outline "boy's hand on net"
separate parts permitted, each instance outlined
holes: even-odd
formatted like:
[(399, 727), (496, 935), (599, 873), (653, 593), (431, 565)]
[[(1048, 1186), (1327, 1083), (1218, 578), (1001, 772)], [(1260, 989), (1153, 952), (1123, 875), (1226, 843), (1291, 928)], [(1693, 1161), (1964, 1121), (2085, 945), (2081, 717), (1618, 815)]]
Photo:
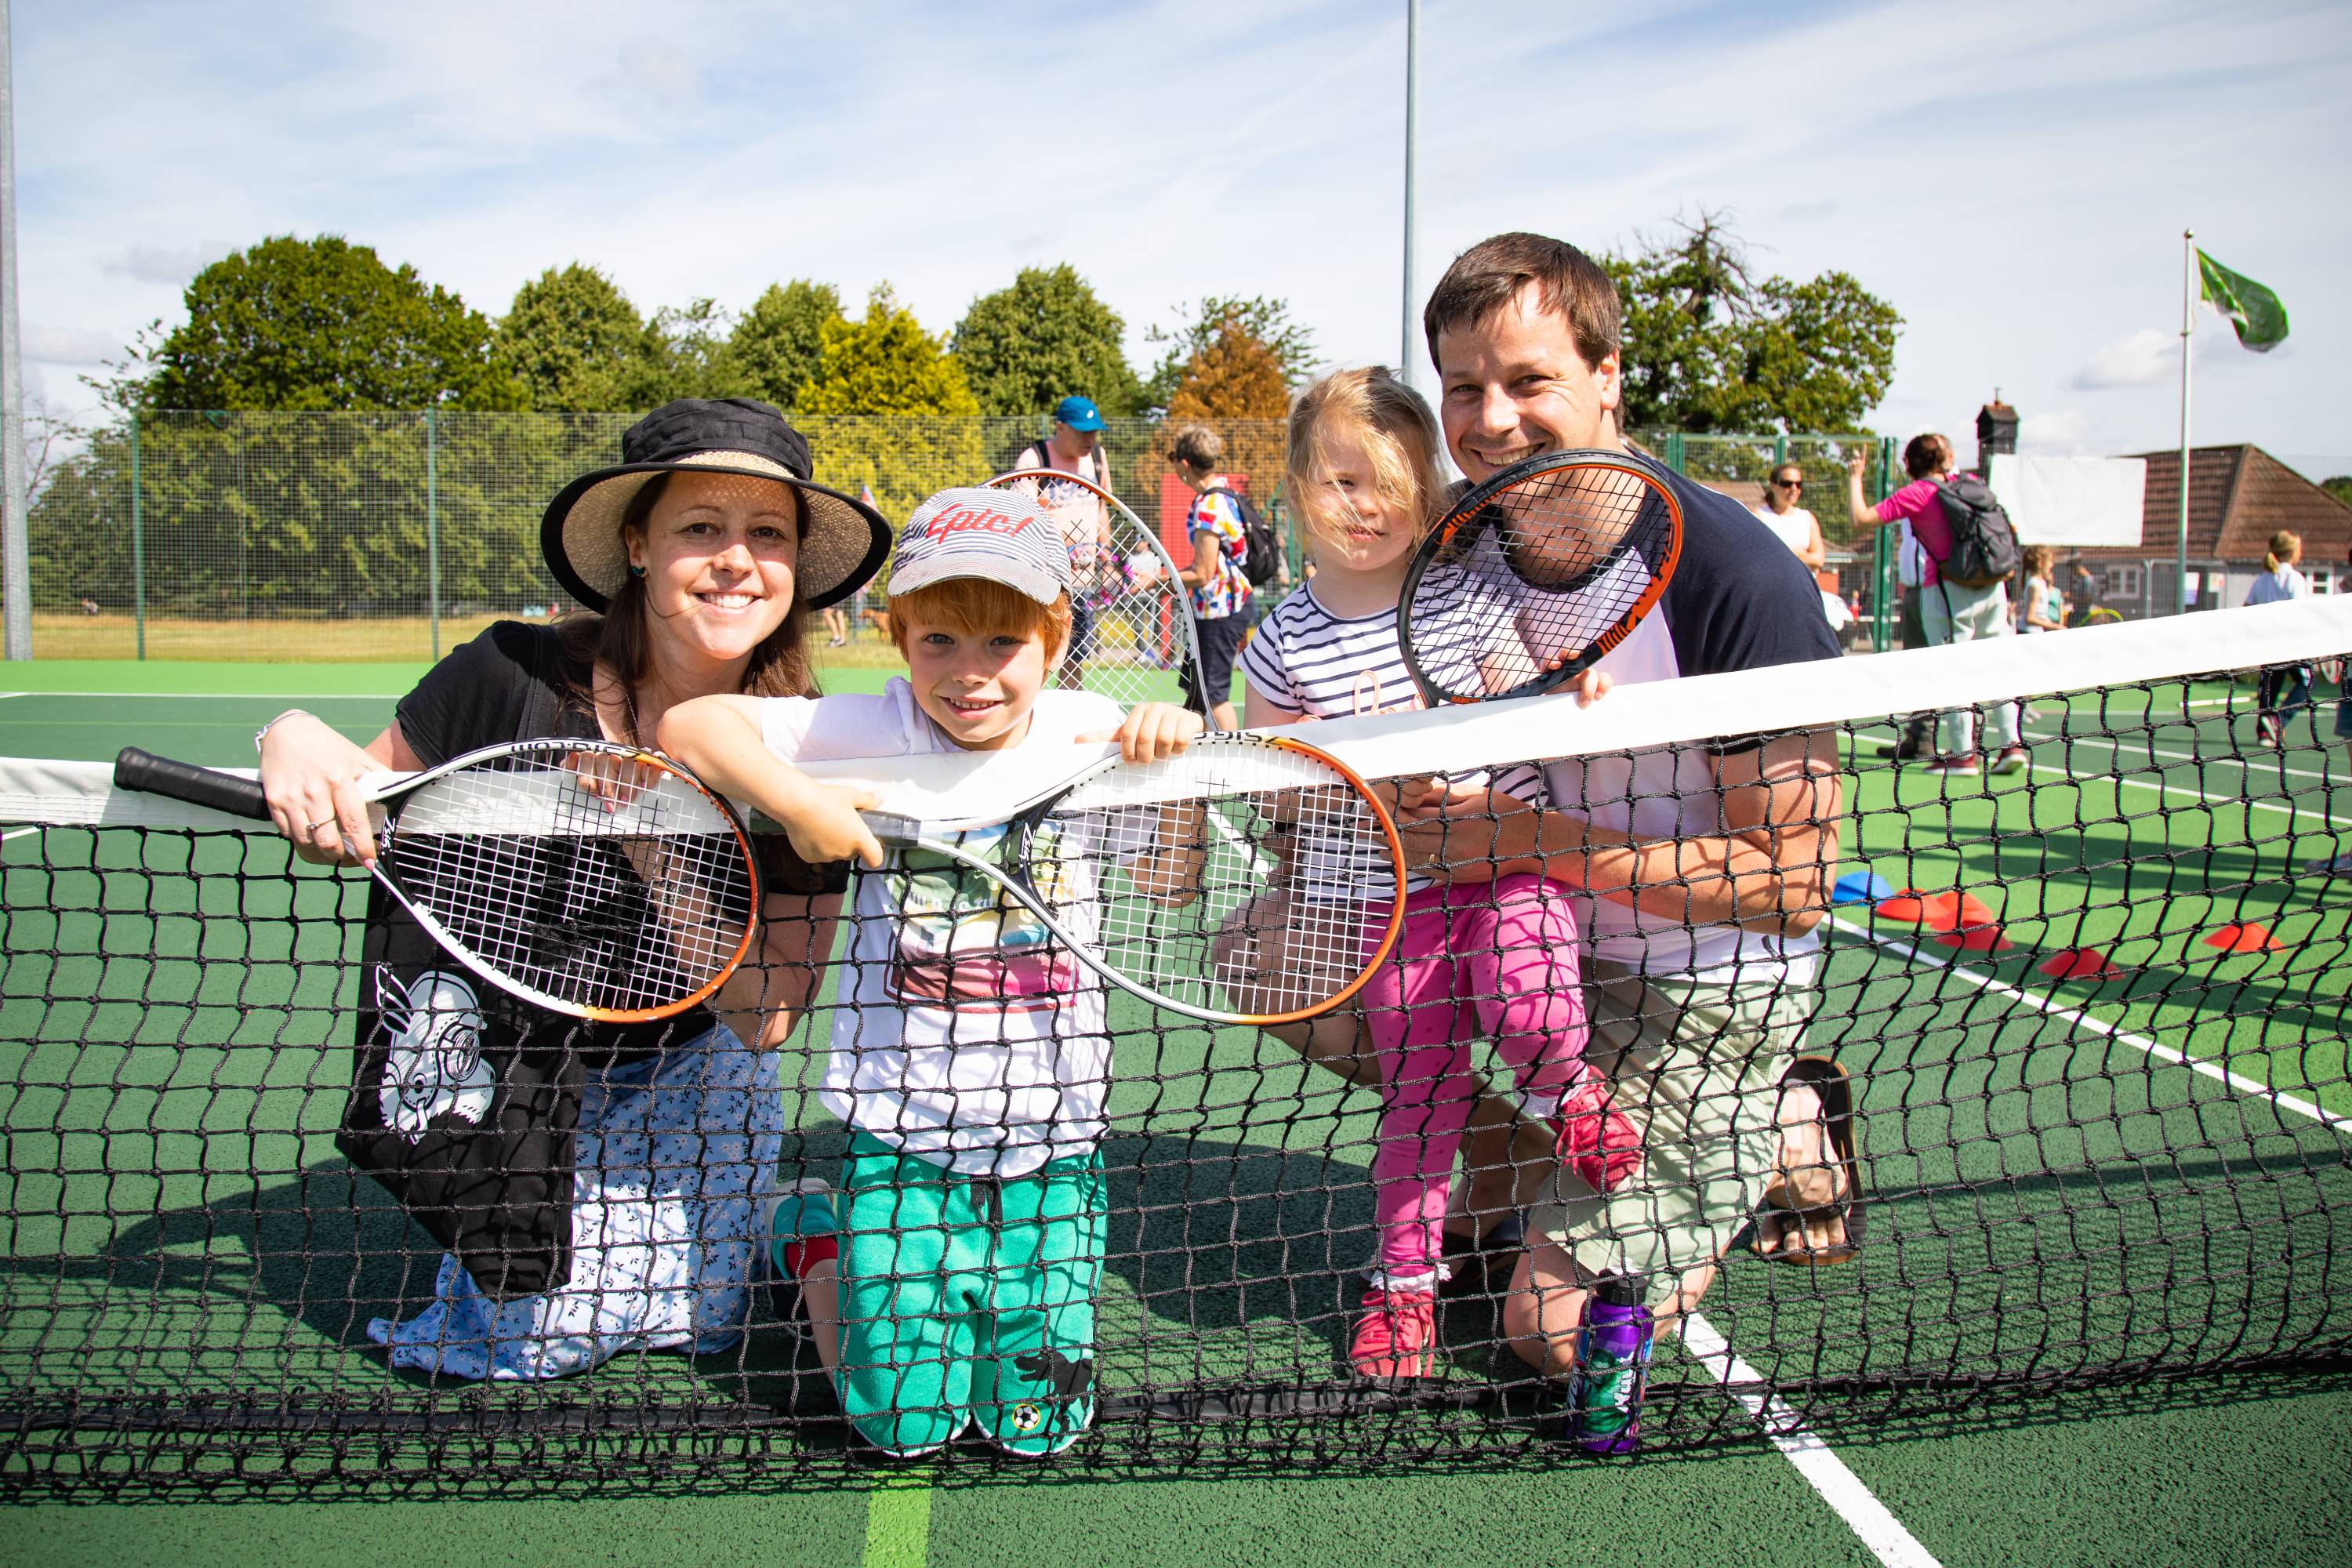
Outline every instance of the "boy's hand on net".
[(1188, 709), (1168, 703), (1146, 702), (1131, 710), (1116, 731), (1094, 732), (1078, 738), (1083, 742), (1113, 741), (1118, 745), (1123, 760), (1132, 763), (1163, 760), (1181, 752), (1205, 730), (1202, 719)]
[(879, 868), (885, 857), (878, 839), (858, 813), (883, 804), (875, 791), (809, 781), (790, 812), (774, 814), (796, 852), (812, 865), (855, 858), (869, 868)]

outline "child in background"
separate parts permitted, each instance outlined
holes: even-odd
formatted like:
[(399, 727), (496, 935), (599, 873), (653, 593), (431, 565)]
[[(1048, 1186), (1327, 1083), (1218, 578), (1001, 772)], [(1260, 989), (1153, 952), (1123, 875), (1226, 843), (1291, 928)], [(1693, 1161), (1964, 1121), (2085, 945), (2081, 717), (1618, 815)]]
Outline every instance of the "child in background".
[[(886, 858), (855, 809), (872, 801), (814, 781), (788, 763), (822, 758), (1061, 747), (1115, 739), (1131, 762), (1173, 755), (1202, 730), (1199, 717), (1167, 704), (1144, 704), (1127, 715), (1100, 694), (1047, 688), (1072, 627), (1070, 557), (1055, 522), (1029, 496), (974, 488), (940, 492), (919, 508), (898, 538), (888, 589), (888, 626), (909, 668), (879, 696), (702, 699), (677, 706), (661, 722), (661, 745), (717, 789), (749, 801), (783, 825), (803, 852), (861, 858), (852, 943), (820, 1098), (852, 1131), (838, 1192), (808, 1179), (769, 1205), (774, 1258), (799, 1284), (814, 1339), (848, 1415), (866, 1441), (900, 1457), (936, 1450), (972, 1423), (1007, 1452), (1044, 1456), (1073, 1443), (1093, 1417), (1094, 1300), (1102, 1267), (1106, 1206), (1099, 1153), (1110, 1054), (1104, 991), (1023, 907), (981, 878), (917, 849)], [(1095, 888), (1061, 889), (1077, 921)], [(999, 829), (965, 835), (966, 847), (1005, 837)]]
[(2053, 580), (2053, 552), (2047, 545), (2031, 545), (2021, 551), (2021, 563), (2025, 579), (2018, 607), (2019, 631), (2029, 636), (2064, 628), (2064, 601)]
[[(1479, 1088), (1467, 1043), (1475, 1031), (1489, 1034), (1517, 1079), (1520, 1107), (1598, 1188), (1612, 1186), (1638, 1163), (1638, 1133), (1609, 1103), (1605, 1079), (1584, 1068), (1585, 1021), (1569, 891), (1538, 875), (1521, 874), (1454, 887), (1409, 879), (1404, 925), (1394, 951), (1358, 998), (1384, 1105), (1372, 1166), (1380, 1250), (1351, 1338), (1350, 1361), (1367, 1377), (1427, 1376), (1435, 1338), (1435, 1289), (1445, 1275), (1440, 1238), (1454, 1166)], [(1383, 368), (1339, 371), (1302, 392), (1290, 415), (1286, 481), (1315, 542), (1316, 576), (1276, 605), (1244, 653), (1245, 724), (1251, 729), (1421, 707), (1397, 635), (1397, 602), (1413, 551), (1435, 518), (1443, 490), (1438, 428), (1425, 403)], [(1307, 1052), (1348, 1072), (1356, 1021), (1344, 1015), (1318, 1022)], [(1541, 781), (1530, 766), (1492, 781), (1498, 810), (1538, 799)], [(1278, 930), (1259, 910), (1244, 925)], [(1260, 972), (1279, 973), (1281, 963), (1260, 954)], [(1300, 897), (1295, 886), (1267, 897)]]
[[(2258, 677), (2257, 734), (2264, 744), (2273, 748), (2284, 747), (2285, 720), (2295, 711), (2312, 707), (2312, 667), (2305, 665), (2266, 667)], [(2268, 542), (2264, 573), (2251, 584), (2243, 605), (2251, 606), (2311, 597), (2310, 582), (2297, 569), (2301, 548), (2300, 537), (2290, 531), (2275, 531)]]

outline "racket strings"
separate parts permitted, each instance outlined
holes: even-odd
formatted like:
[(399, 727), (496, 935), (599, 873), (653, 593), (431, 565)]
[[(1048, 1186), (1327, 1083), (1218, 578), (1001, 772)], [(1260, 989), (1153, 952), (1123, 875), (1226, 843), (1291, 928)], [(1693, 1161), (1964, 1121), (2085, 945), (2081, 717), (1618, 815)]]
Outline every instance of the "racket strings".
[(739, 952), (751, 918), (752, 880), (740, 841), (719, 810), (697, 789), (677, 776), (655, 771), (648, 781), (618, 787), (584, 779), (562, 750), (506, 756), (436, 779), (404, 799), (386, 837), (383, 860), (412, 902), (457, 946), (526, 989), (592, 1015), (648, 1012), (667, 1007), (704, 988)]
[(1128, 703), (1165, 698), (1165, 670), (1181, 668), (1185, 659), (1187, 605), (1171, 574), (1161, 546), (1129, 509), (1090, 483), (1057, 470), (1026, 469), (998, 477), (988, 488), (1018, 490), (1034, 498), (1061, 529), (1072, 557), (1072, 601), (1082, 609), (1087, 625), (1075, 629), (1066, 666), (1084, 686)]
[(1380, 808), (1352, 782), (1317, 759), (1273, 748), (1197, 745), (1186, 756), (1135, 772), (1165, 798), (1143, 804), (1090, 800), (1076, 791), (1054, 812), (1057, 853), (1080, 863), (1055, 874), (1065, 887), (1096, 889), (1088, 924), (1108, 966), (1145, 990), (1184, 1005), (1262, 1016), (1300, 1011), (1345, 990), (1366, 967), (1371, 931), (1381, 926), (1400, 890), (1393, 849)]
[(1538, 689), (1547, 674), (1580, 668), (1615, 641), (1654, 600), (1676, 555), (1679, 526), (1675, 506), (1657, 482), (1620, 464), (1581, 463), (1547, 468), (1496, 491), (1457, 524), (1442, 531), (1413, 585), (1407, 608), (1408, 638), (1413, 657), (1438, 699), (1474, 700)]

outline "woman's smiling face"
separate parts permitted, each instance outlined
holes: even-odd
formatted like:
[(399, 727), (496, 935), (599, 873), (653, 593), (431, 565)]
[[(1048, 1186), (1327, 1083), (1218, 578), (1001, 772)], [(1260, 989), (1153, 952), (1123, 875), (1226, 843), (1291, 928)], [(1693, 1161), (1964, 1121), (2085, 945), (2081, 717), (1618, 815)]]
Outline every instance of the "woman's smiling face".
[(800, 529), (798, 501), (790, 487), (777, 480), (683, 469), (670, 473), (641, 531), (630, 530), (625, 539), (631, 566), (643, 569), (649, 615), (647, 631), (657, 641), (668, 640), (711, 659), (743, 658), (782, 626), (794, 600)]

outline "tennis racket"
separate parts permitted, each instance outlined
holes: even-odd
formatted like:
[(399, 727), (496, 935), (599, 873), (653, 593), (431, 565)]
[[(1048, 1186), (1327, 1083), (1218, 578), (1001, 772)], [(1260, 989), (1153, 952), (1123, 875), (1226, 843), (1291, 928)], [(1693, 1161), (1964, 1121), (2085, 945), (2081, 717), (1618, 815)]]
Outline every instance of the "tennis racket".
[(1513, 466), (1470, 489), (1444, 515), (1413, 556), (1400, 595), (1399, 632), (1407, 666), (1424, 700), (1433, 706), (1530, 696), (1554, 690), (1576, 679), (1624, 639), (1659, 600), (1672, 577), (1682, 544), (1683, 511), (1657, 466), (1634, 453), (1573, 450), (1546, 454)]
[[(756, 929), (758, 875), (745, 832), (730, 805), (665, 756), (603, 741), (542, 739), (496, 745), (396, 781), (368, 795), (379, 835), (375, 879), (443, 949), (486, 982), (543, 1009), (607, 1023), (646, 1022), (680, 1013), (710, 996), (748, 954)], [(114, 784), (260, 821), (270, 817), (259, 781), (127, 749), (115, 761)]]
[[(1161, 762), (1098, 763), (1013, 814), (930, 822), (876, 811), (862, 814), (879, 839), (896, 851), (891, 877), (928, 855), (980, 876), (1019, 904), (1079, 963), (1108, 982), (1170, 1011), (1212, 1023), (1270, 1025), (1316, 1016), (1352, 996), (1393, 946), (1402, 919), (1404, 861), (1391, 817), (1358, 775), (1330, 754), (1286, 737), (1212, 734)], [(1284, 973), (1270, 978), (1265, 956), (1277, 952)]]
[(1200, 668), (1188, 595), (1177, 576), (1178, 567), (1160, 540), (1116, 495), (1086, 479), (1056, 469), (1018, 469), (986, 481), (989, 488), (1018, 490), (1034, 498), (1059, 526), (1071, 551), (1075, 617), (1071, 643), (1063, 661), (1063, 684), (1099, 691), (1126, 705), (1173, 699), (1174, 689), (1161, 673)]

